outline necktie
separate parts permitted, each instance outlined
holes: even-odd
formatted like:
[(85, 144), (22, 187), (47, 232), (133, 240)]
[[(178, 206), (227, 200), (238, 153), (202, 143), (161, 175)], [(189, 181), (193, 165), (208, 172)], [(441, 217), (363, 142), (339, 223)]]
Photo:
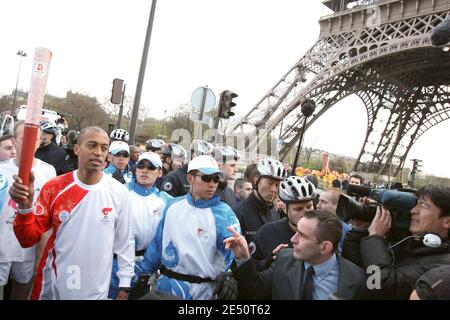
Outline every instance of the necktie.
[(304, 285), (302, 295), (302, 300), (312, 300), (313, 286), (313, 277), (315, 273), (314, 271), (314, 267), (313, 266), (309, 266), (311, 267), (308, 267)]

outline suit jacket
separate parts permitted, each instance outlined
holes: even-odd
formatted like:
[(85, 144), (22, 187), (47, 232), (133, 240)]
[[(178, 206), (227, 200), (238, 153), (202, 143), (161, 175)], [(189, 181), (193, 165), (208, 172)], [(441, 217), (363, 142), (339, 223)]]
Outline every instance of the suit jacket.
[[(239, 284), (240, 297), (246, 299), (263, 299), (286, 300), (300, 300), (302, 293), (302, 282), (304, 270), (304, 264), (302, 260), (298, 260), (294, 258), (292, 249), (284, 249), (278, 254), (277, 258), (268, 269), (258, 273), (255, 261), (251, 259), (243, 264), (233, 272)], [(339, 267), (339, 272), (338, 289), (335, 294), (338, 298), (347, 300), (358, 299), (367, 299), (366, 278), (363, 270), (351, 262), (338, 255)]]

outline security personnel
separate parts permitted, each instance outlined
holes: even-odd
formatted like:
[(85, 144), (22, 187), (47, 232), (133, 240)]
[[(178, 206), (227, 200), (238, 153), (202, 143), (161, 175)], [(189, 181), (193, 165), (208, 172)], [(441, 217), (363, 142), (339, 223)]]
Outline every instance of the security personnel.
[(219, 183), (216, 194), (218, 194), (221, 200), (227, 203), (231, 207), (235, 206), (237, 202), (235, 194), (234, 189), (229, 186), (229, 183), (233, 183), (235, 179), (238, 168), (239, 152), (235, 148), (228, 146), (222, 146), (214, 149), (213, 156), (218, 163), (220, 169), (224, 172), (224, 176)]
[[(174, 197), (182, 196), (188, 193), (189, 189), (189, 184), (187, 178), (187, 174), (188, 164), (186, 164), (181, 167), (165, 175), (159, 185), (159, 189), (166, 192), (170, 195)], [(209, 155), (214, 148), (212, 144), (206, 141), (202, 140), (193, 140), (190, 147), (191, 155), (191, 160), (201, 155)]]
[(305, 213), (314, 209), (313, 200), (317, 194), (316, 190), (313, 184), (304, 177), (291, 176), (286, 178), (281, 182), (278, 195), (281, 201), (286, 204), (287, 217), (264, 225), (257, 232), (255, 238), (256, 252), (251, 256), (256, 259), (265, 261), (260, 265), (268, 267), (273, 260), (273, 256), (276, 256), (279, 251), (287, 247), (292, 248), (292, 244), (291, 239), (297, 231), (297, 223), (303, 217)]
[(279, 214), (274, 206), (273, 202), (277, 194), (280, 183), (287, 174), (282, 163), (276, 160), (268, 158), (265, 158), (258, 161), (257, 166), (257, 173), (256, 188), (247, 199), (243, 200), (232, 208), (238, 218), (241, 226), (242, 232), (246, 239), (249, 246), (250, 254), (254, 253), (256, 249), (254, 242), (254, 238), (259, 228), (265, 224), (280, 219)]

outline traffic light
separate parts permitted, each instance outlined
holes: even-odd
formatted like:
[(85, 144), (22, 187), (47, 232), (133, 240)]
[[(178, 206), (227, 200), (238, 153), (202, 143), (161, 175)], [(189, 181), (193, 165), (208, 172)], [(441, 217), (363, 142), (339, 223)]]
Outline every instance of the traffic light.
[(122, 101), (123, 89), (124, 80), (116, 78), (113, 81), (113, 85), (111, 97), (110, 101), (114, 104), (121, 104)]
[(416, 159), (412, 159), (413, 163), (412, 173), (417, 173), (421, 171), (420, 168), (421, 167), (420, 162), (422, 162), (422, 160)]
[(232, 100), (238, 96), (237, 94), (228, 90), (226, 90), (221, 93), (219, 103), (219, 118), (228, 119), (235, 114), (231, 109), (237, 105)]

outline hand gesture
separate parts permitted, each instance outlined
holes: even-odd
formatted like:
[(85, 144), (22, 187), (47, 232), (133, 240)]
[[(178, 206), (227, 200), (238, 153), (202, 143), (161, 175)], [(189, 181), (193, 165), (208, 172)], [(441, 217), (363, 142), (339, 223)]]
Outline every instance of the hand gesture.
[(235, 256), (238, 260), (246, 260), (250, 258), (250, 254), (249, 252), (248, 245), (245, 238), (238, 232), (230, 226), (226, 228), (234, 235), (222, 241), (225, 245), (225, 249), (227, 250), (231, 247)]
[(282, 244), (278, 245), (272, 252), (273, 256), (273, 259), (276, 259), (277, 254), (282, 250), (287, 248), (290, 246), (287, 244)]

